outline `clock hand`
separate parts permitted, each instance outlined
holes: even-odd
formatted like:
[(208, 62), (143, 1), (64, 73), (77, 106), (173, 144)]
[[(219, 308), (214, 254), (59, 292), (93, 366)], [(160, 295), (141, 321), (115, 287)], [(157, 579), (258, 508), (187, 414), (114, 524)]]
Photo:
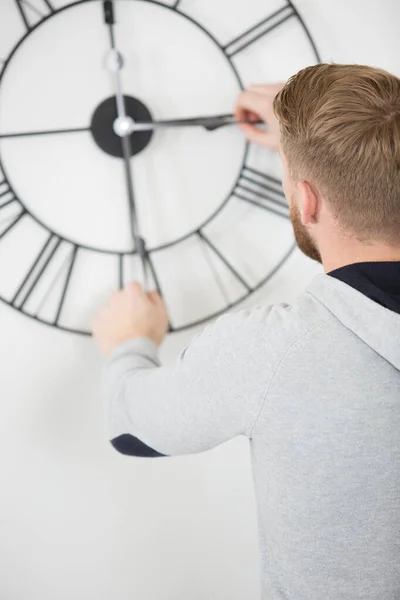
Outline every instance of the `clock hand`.
[(132, 150), (130, 136), (131, 132), (130, 129), (134, 123), (133, 119), (126, 115), (125, 104), (122, 89), (122, 84), (120, 72), (124, 65), (123, 57), (116, 47), (114, 31), (113, 27), (115, 23), (112, 1), (108, 0), (103, 2), (105, 24), (108, 25), (110, 35), (111, 49), (107, 58), (107, 68), (113, 75), (114, 82), (116, 93), (117, 118), (114, 124), (114, 132), (121, 137), (124, 165), (126, 183), (130, 216), (131, 230), (133, 242), (140, 258), (142, 270), (142, 280), (144, 288), (148, 290), (147, 271), (147, 253), (144, 239), (141, 237), (138, 222), (132, 176), (131, 163)]
[(209, 131), (213, 131), (221, 127), (229, 125), (237, 125), (243, 123), (263, 124), (263, 121), (238, 121), (233, 114), (228, 114), (224, 115), (220, 115), (192, 118), (181, 119), (165, 120), (150, 122), (142, 122), (132, 121), (129, 129), (130, 133), (161, 128), (172, 127), (185, 127), (200, 126)]
[(132, 179), (130, 159), (132, 154), (129, 134), (121, 137), (124, 159), (125, 175), (127, 187), (131, 226), (132, 238), (140, 259), (142, 270), (142, 280), (144, 289), (148, 290), (147, 261), (147, 254), (145, 242), (141, 236), (138, 228), (138, 224)]
[(63, 134), (70, 133), (89, 132), (91, 127), (85, 127), (83, 128), (73, 128), (56, 130), (52, 130), (34, 131), (26, 132), (10, 133), (0, 134), (0, 139), (4, 139), (21, 137), (36, 136), (46, 135)]

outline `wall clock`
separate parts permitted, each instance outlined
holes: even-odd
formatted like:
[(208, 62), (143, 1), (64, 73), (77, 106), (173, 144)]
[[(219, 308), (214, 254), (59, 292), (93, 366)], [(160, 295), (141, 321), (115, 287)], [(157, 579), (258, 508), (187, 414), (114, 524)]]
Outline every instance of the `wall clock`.
[[(214, 128), (182, 120), (232, 113), (238, 90), (253, 82), (279, 81), (320, 59), (313, 40), (295, 5), (287, 0), (252, 0), (248, 2), (189, 0), (159, 2), (155, 0), (117, 0), (105, 3), (101, 0), (9, 0), (0, 6), (0, 298), (13, 308), (45, 324), (71, 332), (89, 334), (91, 315), (100, 298), (141, 273), (140, 255), (132, 241), (131, 212), (127, 195), (127, 174), (120, 141), (113, 128), (117, 114), (113, 76), (110, 72), (110, 47), (114, 42), (125, 58), (121, 81), (126, 111), (137, 122), (155, 123), (151, 128), (130, 135), (130, 172), (137, 221), (146, 244), (145, 256), (150, 282), (161, 290), (171, 315), (171, 330), (179, 330), (206, 321), (238, 303), (263, 284), (279, 269), (293, 249), (293, 234), (281, 185), (278, 158), (248, 146), (235, 126)], [(110, 9), (116, 24), (110, 26)]]

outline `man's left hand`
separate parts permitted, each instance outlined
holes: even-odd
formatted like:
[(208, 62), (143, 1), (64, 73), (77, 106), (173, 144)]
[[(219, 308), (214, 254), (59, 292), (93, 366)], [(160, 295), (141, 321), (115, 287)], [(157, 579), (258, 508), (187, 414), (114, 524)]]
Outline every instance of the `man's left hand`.
[(120, 344), (131, 339), (146, 337), (154, 341), (157, 345), (161, 344), (168, 330), (168, 316), (166, 307), (160, 295), (155, 291), (146, 293), (138, 282), (129, 283), (123, 290), (114, 293), (107, 304), (100, 308), (93, 321), (93, 336), (104, 355), (109, 356)]

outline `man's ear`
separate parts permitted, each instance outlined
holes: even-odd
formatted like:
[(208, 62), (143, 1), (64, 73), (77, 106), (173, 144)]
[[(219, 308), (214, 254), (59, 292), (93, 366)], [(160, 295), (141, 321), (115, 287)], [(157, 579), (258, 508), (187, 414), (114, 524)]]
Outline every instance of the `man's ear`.
[(302, 224), (307, 225), (312, 224), (317, 222), (320, 205), (320, 198), (318, 192), (312, 184), (306, 181), (300, 181), (297, 183), (298, 191), (298, 203)]

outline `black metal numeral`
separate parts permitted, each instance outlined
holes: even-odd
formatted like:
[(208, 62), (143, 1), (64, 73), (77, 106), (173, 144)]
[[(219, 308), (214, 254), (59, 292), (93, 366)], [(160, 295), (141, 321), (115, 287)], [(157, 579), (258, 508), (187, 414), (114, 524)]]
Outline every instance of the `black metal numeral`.
[(281, 183), (278, 179), (251, 167), (245, 165), (238, 180), (237, 184), (233, 192), (234, 196), (239, 199), (252, 204), (262, 209), (284, 218), (289, 218), (289, 211)]
[(244, 279), (238, 271), (237, 271), (226, 257), (211, 241), (200, 229), (197, 234), (202, 242), (204, 242), (212, 251), (223, 263), (228, 269), (243, 286), (250, 292), (252, 288)]
[(78, 251), (78, 247), (75, 245), (73, 248), (72, 252), (68, 259), (68, 267), (66, 272), (65, 277), (63, 288), (59, 303), (56, 314), (53, 324), (56, 325), (58, 324), (65, 301), (69, 287), (73, 270), (75, 264)]
[[(25, 304), (32, 293), (55, 254), (62, 240), (53, 234), (50, 234), (47, 239), (41, 250), (33, 262), (28, 272), (13, 297), (11, 303), (18, 308), (22, 309)], [(38, 267), (42, 263), (35, 277), (33, 277), (33, 273)], [(41, 261), (46, 254), (49, 247), (51, 249), (44, 261)]]
[[(23, 310), (30, 297), (42, 279), (52, 262), (56, 257), (62, 242), (60, 238), (54, 234), (50, 234), (33, 261), (29, 269), (20, 285), (16, 291), (10, 303), (19, 310)], [(52, 324), (57, 325), (59, 321), (65, 301), (71, 279), (73, 268), (75, 264), (78, 248), (75, 244), (66, 259), (62, 260), (61, 267), (51, 281), (44, 294), (37, 312), (41, 310), (56, 283), (60, 281), (61, 276), (63, 276), (63, 283), (54, 318)]]
[(56, 11), (49, 0), (14, 0), (27, 30), (30, 31), (39, 22), (40, 22), (50, 15), (54, 14)]
[(26, 211), (22, 210), (19, 214), (14, 216), (8, 224), (6, 228), (0, 233), (0, 239), (4, 238), (6, 234), (12, 230), (22, 218), (26, 213)]
[[(5, 225), (5, 227), (0, 230), (0, 240), (9, 232), (13, 229), (26, 213), (25, 209), (20, 208), (14, 193), (10, 188), (8, 184), (5, 180), (0, 180), (0, 225)], [(16, 212), (7, 208), (14, 204), (16, 202)]]
[(16, 198), (13, 192), (10, 188), (8, 184), (5, 180), (1, 180), (3, 181), (0, 181), (0, 210), (4, 208), (10, 204), (16, 201)]
[(232, 40), (222, 48), (229, 58), (230, 58), (239, 53), (267, 34), (287, 21), (294, 16), (296, 16), (296, 12), (293, 6), (286, 4), (286, 5), (277, 10), (264, 19), (241, 34)]

